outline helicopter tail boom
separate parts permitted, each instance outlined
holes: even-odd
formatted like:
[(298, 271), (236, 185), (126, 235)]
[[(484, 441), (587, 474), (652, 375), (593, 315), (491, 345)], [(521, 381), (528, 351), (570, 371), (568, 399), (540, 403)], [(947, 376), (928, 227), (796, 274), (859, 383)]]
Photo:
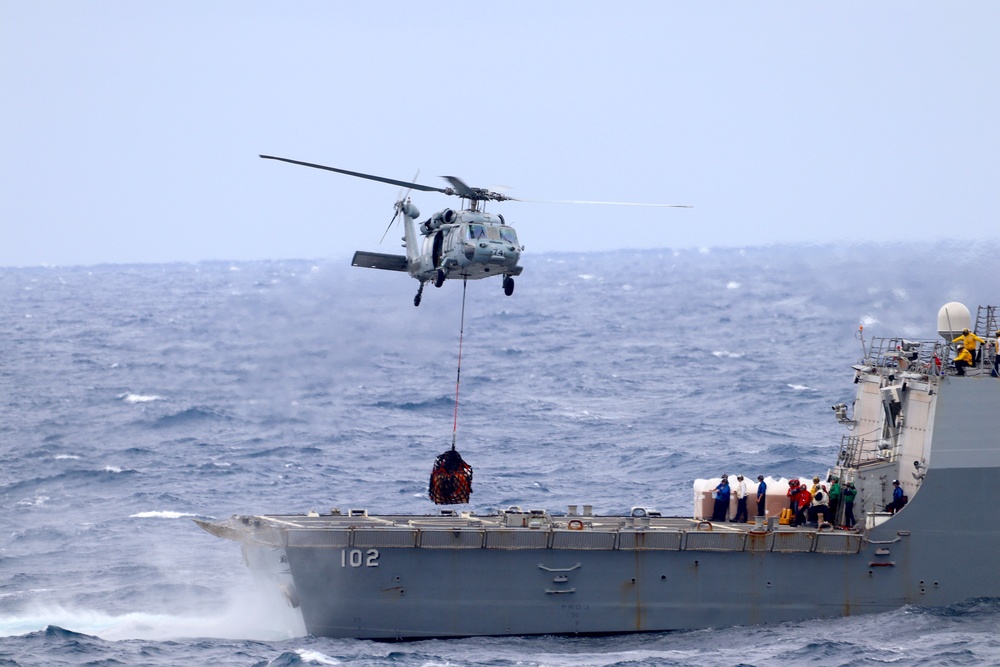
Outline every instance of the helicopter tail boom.
[(408, 271), (408, 261), (405, 256), (361, 251), (357, 251), (352, 260), (352, 266), (404, 272)]

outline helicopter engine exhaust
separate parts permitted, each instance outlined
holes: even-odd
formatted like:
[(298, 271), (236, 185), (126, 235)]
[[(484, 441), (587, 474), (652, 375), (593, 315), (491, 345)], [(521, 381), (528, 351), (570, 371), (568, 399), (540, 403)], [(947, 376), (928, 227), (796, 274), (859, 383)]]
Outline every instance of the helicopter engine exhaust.
[(451, 224), (456, 218), (456, 213), (451, 209), (446, 209), (435, 214), (429, 219), (421, 224), (421, 231), (425, 234), (429, 234), (435, 230), (439, 229), (444, 224)]

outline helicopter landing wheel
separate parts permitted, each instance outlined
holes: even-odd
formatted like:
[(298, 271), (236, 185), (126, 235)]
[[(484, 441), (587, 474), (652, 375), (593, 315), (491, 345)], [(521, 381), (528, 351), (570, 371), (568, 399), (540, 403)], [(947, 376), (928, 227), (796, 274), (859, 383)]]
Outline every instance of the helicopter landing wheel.
[(417, 307), (420, 305), (423, 290), (424, 286), (424, 282), (421, 282), (417, 293), (414, 298), (414, 306)]
[(514, 279), (509, 276), (505, 276), (503, 282), (503, 288), (505, 295), (509, 296), (513, 293), (514, 289)]
[(446, 278), (446, 274), (444, 269), (439, 268), (436, 273), (434, 283), (436, 288), (440, 288), (443, 284)]

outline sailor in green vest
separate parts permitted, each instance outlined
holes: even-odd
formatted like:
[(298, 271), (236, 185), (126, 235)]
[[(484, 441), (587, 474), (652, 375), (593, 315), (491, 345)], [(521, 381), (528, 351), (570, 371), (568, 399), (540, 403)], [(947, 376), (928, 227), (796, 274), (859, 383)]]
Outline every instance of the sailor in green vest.
[(854, 526), (856, 522), (853, 511), (854, 504), (857, 493), (857, 490), (852, 482), (848, 482), (843, 490), (843, 498), (845, 505), (845, 517), (844, 526), (850, 528)]
[(838, 512), (842, 495), (842, 489), (839, 481), (839, 477), (833, 476), (831, 479), (831, 484), (829, 490), (829, 496), (831, 517), (830, 518), (831, 523), (835, 522)]

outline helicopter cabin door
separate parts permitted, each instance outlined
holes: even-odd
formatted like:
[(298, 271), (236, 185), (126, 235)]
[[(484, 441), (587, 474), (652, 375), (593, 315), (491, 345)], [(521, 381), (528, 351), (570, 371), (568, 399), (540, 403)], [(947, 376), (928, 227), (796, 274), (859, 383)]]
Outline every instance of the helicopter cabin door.
[(434, 235), (433, 239), (431, 256), (432, 256), (433, 267), (437, 268), (441, 266), (443, 245), (444, 245), (445, 232), (440, 230)]

